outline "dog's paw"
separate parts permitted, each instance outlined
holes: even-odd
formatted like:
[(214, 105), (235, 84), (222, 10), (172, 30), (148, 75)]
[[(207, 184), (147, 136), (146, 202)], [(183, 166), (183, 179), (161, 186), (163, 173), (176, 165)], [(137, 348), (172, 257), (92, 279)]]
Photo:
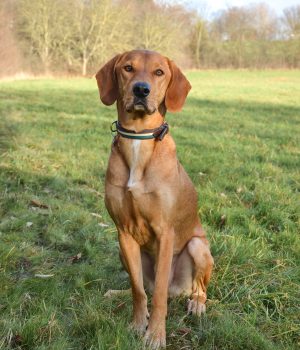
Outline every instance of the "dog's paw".
[(146, 317), (145, 319), (139, 321), (133, 320), (130, 325), (130, 329), (132, 330), (140, 336), (143, 336), (146, 331), (148, 325), (148, 321)]
[(143, 336), (147, 328), (148, 324), (149, 315), (148, 310), (146, 312), (142, 314), (138, 314), (137, 316), (134, 316), (133, 320), (130, 325), (130, 328), (140, 336)]
[(163, 327), (161, 328), (157, 328), (153, 331), (150, 331), (152, 330), (148, 328), (145, 334), (144, 339), (144, 343), (147, 349), (156, 350), (161, 349), (166, 347), (166, 335), (165, 328)]
[(188, 314), (192, 313), (191, 314), (198, 316), (205, 313), (206, 309), (206, 305), (198, 300), (197, 298), (193, 299), (188, 299), (187, 312)]

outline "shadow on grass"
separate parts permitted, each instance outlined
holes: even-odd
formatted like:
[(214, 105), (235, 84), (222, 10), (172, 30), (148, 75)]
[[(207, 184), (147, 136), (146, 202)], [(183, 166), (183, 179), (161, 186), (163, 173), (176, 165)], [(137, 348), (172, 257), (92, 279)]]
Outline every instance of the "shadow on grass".
[(0, 155), (4, 153), (9, 149), (14, 148), (13, 139), (17, 134), (17, 129), (16, 124), (11, 121), (7, 115), (2, 115), (0, 119)]
[(299, 124), (300, 108), (292, 105), (278, 104), (255, 102), (248, 102), (236, 100), (229, 100), (225, 102), (219, 100), (203, 99), (189, 97), (182, 113), (171, 115), (171, 119), (174, 124), (182, 128), (182, 133), (188, 135), (189, 130), (220, 134), (225, 131), (229, 131), (241, 133), (256, 133), (263, 136), (270, 137), (270, 132), (275, 131), (277, 135), (282, 135), (281, 128), (292, 131), (295, 126)]
[(101, 106), (98, 95), (98, 92), (90, 92), (78, 90), (71, 90), (59, 88), (60, 89), (53, 89), (36, 90), (34, 84), (32, 89), (28, 88), (25, 90), (14, 88), (12, 93), (10, 89), (1, 91), (0, 96), (2, 100), (3, 109), (8, 113), (14, 111), (19, 111), (28, 113), (33, 112), (61, 113), (63, 112), (73, 114), (83, 114), (96, 113)]
[[(0, 187), (3, 192), (1, 200), (0, 214), (1, 220), (0, 229), (3, 233), (20, 235), (22, 241), (24, 233), (28, 231), (26, 227), (26, 222), (33, 222), (34, 226), (29, 231), (33, 233), (32, 239), (36, 244), (45, 248), (68, 252), (70, 255), (83, 250), (86, 241), (96, 245), (101, 236), (107, 244), (104, 232), (108, 229), (112, 232), (112, 223), (109, 223), (109, 228), (99, 226), (98, 222), (104, 220), (107, 224), (108, 215), (104, 208), (104, 194), (96, 189), (87, 181), (75, 178), (68, 179), (61, 176), (49, 176), (21, 170), (16, 168), (0, 166)], [(32, 200), (36, 200), (47, 207), (39, 208)], [(91, 213), (99, 213), (101, 220), (91, 215)], [(102, 249), (103, 244), (97, 248)]]

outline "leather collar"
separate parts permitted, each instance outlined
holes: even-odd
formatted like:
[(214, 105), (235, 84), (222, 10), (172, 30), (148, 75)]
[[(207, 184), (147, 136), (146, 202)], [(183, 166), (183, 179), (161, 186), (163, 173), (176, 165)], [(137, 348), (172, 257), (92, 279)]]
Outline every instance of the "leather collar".
[(111, 130), (112, 132), (116, 132), (121, 136), (125, 138), (142, 140), (151, 139), (158, 139), (160, 142), (164, 137), (167, 133), (168, 133), (169, 129), (168, 123), (164, 123), (160, 126), (156, 128), (152, 129), (147, 129), (137, 132), (130, 130), (126, 129), (123, 127), (121, 125), (118, 121), (114, 121), (111, 126)]

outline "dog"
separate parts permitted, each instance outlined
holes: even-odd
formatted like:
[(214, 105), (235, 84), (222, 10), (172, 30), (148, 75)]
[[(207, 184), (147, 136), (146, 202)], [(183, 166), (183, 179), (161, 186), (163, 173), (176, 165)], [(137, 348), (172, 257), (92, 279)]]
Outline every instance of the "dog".
[[(156, 52), (145, 50), (135, 50), (115, 56), (100, 69), (96, 76), (101, 101), (107, 106), (117, 102), (118, 121), (114, 122), (113, 130), (117, 133), (113, 141), (105, 181), (105, 201), (106, 207), (117, 228), (121, 261), (130, 278), (133, 307), (132, 328), (144, 337), (145, 344), (153, 349), (166, 347), (166, 336), (165, 321), (167, 313), (167, 298), (182, 295), (188, 296), (188, 312), (199, 316), (205, 312), (206, 293), (213, 266), (213, 261), (206, 236), (199, 219), (197, 209), (197, 194), (190, 179), (177, 158), (175, 143), (169, 132), (169, 128), (164, 119), (167, 111), (176, 112), (181, 110), (191, 87), (190, 83), (174, 62)], [(152, 309), (149, 317), (145, 287), (152, 295)]]

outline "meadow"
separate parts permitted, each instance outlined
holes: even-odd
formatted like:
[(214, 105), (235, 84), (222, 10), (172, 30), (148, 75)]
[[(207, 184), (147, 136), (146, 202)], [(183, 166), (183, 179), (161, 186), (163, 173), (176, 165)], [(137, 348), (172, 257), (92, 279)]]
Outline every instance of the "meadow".
[[(108, 289), (129, 288), (128, 278), (119, 261), (116, 230), (104, 206), (104, 178), (112, 137), (109, 126), (116, 118), (115, 108), (100, 105), (95, 79), (38, 79), (23, 81), (0, 82), (0, 349), (55, 350), (85, 350), (142, 350), (142, 341), (128, 330), (132, 304), (129, 295), (108, 299), (103, 296)], [(207, 314), (199, 319), (186, 315), (186, 299), (170, 299), (167, 322), (167, 349), (239, 350), (296, 349), (300, 344), (300, 280), (299, 199), (300, 71), (229, 71), (191, 71), (186, 73), (193, 87), (182, 113), (167, 115), (171, 133), (177, 144), (178, 157), (194, 182), (199, 196), (199, 214), (210, 240), (215, 266), (208, 294)]]

